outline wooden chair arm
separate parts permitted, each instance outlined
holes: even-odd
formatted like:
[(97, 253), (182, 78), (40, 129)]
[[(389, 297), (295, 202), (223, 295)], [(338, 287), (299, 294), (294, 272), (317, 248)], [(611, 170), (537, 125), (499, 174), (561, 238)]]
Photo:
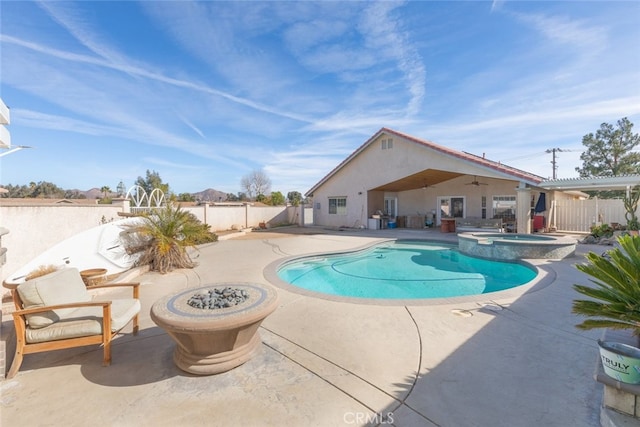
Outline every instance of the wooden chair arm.
[(61, 309), (75, 308), (86, 307), (103, 307), (111, 305), (111, 301), (88, 301), (86, 302), (80, 302), (63, 304), (48, 306), (33, 307), (25, 309), (17, 310), (12, 313), (14, 316), (21, 316), (54, 310)]
[(88, 287), (87, 289), (91, 290), (92, 289), (116, 287), (132, 287), (133, 293), (133, 298), (139, 299), (139, 292), (140, 282), (122, 282), (120, 283), (106, 283), (98, 285)]

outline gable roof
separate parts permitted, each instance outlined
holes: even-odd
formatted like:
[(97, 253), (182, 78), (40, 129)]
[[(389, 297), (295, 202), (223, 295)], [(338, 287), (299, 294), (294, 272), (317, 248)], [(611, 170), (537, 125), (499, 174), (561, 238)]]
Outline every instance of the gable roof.
[(513, 179), (520, 180), (532, 185), (537, 185), (544, 180), (544, 178), (534, 174), (497, 162), (469, 153), (456, 150), (436, 144), (427, 140), (423, 140), (407, 134), (384, 127), (383, 127), (337, 166), (326, 175), (307, 192), (306, 196), (310, 195), (356, 157), (377, 139), (380, 135), (385, 134), (399, 137), (412, 142), (465, 162), (485, 167)]

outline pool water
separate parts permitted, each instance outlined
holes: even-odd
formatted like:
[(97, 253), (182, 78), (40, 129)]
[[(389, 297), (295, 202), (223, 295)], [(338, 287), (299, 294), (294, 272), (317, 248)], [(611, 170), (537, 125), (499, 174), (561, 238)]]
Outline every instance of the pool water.
[(496, 261), (472, 257), (459, 253), (454, 245), (435, 244), (430, 242), (398, 240), (394, 242), (387, 242), (359, 252), (298, 259), (286, 263), (277, 270), (279, 278), (295, 286), (312, 291), (341, 296), (381, 299), (415, 299), (451, 297), (491, 293), (519, 286), (533, 280), (537, 274), (534, 269), (520, 263)]

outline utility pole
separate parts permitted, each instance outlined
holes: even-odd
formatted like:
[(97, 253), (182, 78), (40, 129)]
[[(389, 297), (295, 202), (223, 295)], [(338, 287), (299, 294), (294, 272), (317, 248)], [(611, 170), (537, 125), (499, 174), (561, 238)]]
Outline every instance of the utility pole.
[(557, 168), (558, 168), (556, 160), (556, 152), (560, 152), (567, 151), (569, 150), (563, 150), (559, 148), (551, 148), (553, 149), (548, 149), (544, 152), (548, 153), (552, 153), (552, 162), (551, 160), (553, 171), (552, 178), (555, 179), (557, 178)]

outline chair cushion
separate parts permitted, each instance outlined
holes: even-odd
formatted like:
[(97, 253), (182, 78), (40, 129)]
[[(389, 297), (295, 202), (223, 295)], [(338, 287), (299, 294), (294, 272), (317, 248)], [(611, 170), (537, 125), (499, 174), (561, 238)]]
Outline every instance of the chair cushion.
[[(92, 300), (90, 296), (77, 268), (65, 268), (46, 275), (32, 279), (18, 285), (18, 292), (23, 303), (24, 308), (41, 307), (49, 305), (64, 304), (75, 302), (82, 302)], [(31, 314), (27, 316), (27, 320), (31, 328), (42, 328), (60, 320), (60, 318), (74, 310), (72, 309), (65, 309), (61, 310), (53, 310), (41, 313)]]
[[(111, 331), (115, 332), (123, 328), (140, 311), (141, 307), (139, 299), (129, 298), (124, 299), (113, 299), (107, 300), (112, 302), (111, 307)], [(101, 325), (102, 316), (103, 312), (102, 307), (82, 307), (75, 310), (61, 320), (76, 319), (87, 318), (95, 320)], [(97, 333), (102, 333), (101, 326)]]
[(101, 326), (100, 322), (94, 319), (80, 318), (82, 319), (71, 319), (63, 321), (57, 321), (45, 327), (37, 328), (27, 327), (25, 333), (26, 342), (30, 344), (44, 342), (97, 335), (101, 333)]
[[(38, 328), (28, 327), (26, 331), (26, 339), (27, 343), (32, 343), (43, 342), (88, 336), (102, 334), (102, 307), (84, 307), (74, 310), (65, 317), (61, 318), (57, 321), (45, 327)], [(134, 316), (140, 312), (141, 307), (139, 299), (128, 298), (130, 299), (116, 299), (112, 300), (111, 312), (111, 333), (116, 332), (121, 329), (132, 320)]]
[[(55, 272), (24, 282), (17, 287), (18, 292), (23, 302), (24, 308), (28, 308), (69, 303), (90, 301), (91, 297), (88, 292), (79, 272), (76, 268), (65, 268)], [(42, 328), (58, 321), (73, 311), (75, 309), (63, 309), (28, 315), (27, 320), (31, 328)]]

